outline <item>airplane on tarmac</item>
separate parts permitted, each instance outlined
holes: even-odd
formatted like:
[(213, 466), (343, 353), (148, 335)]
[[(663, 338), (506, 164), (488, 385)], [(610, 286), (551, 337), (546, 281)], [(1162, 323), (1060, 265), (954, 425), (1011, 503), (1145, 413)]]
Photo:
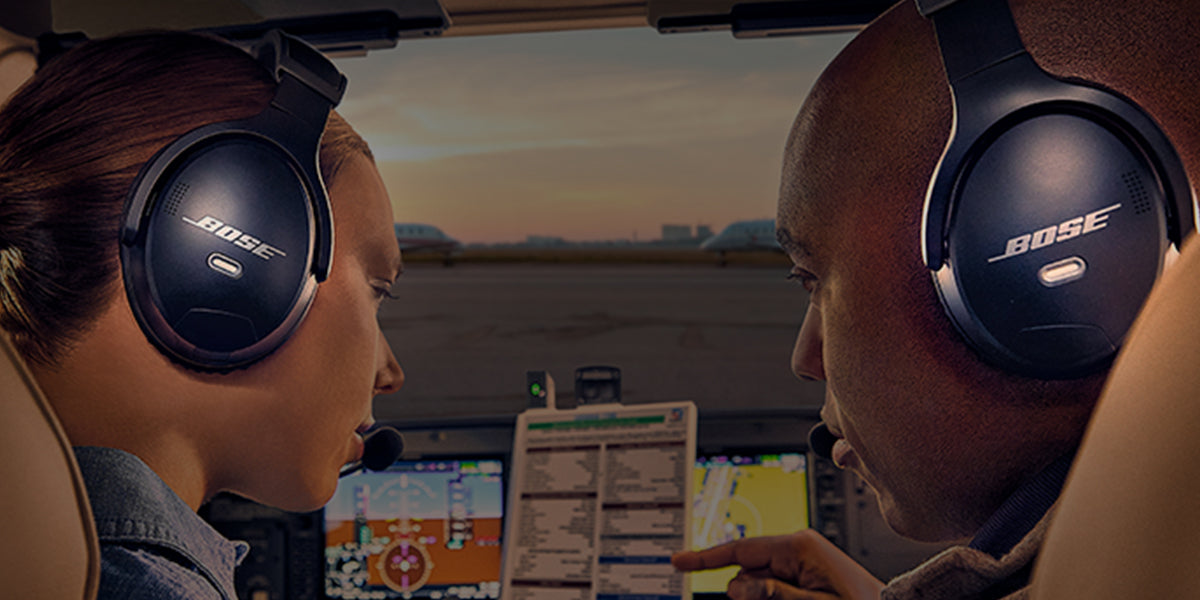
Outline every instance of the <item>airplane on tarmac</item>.
[(719, 263), (724, 266), (727, 252), (752, 251), (761, 251), (766, 250), (783, 252), (775, 236), (775, 224), (774, 219), (753, 220), (737, 221), (729, 225), (718, 234), (703, 242), (700, 247), (703, 250), (717, 253), (719, 257)]
[(417, 223), (394, 223), (395, 236), (403, 255), (418, 253), (439, 253), (443, 255), (444, 264), (450, 265), (452, 257), (462, 252), (462, 243), (458, 240), (449, 236), (435, 226)]

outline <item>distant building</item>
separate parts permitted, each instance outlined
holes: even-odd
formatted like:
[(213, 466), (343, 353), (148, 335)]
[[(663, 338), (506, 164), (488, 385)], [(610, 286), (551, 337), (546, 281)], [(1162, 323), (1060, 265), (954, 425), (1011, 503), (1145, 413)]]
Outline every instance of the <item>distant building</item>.
[(695, 237), (699, 240), (702, 241), (707, 239), (713, 237), (714, 233), (710, 225), (697, 225)]
[(662, 227), (662, 242), (688, 242), (693, 240), (692, 227), (689, 225), (682, 225), (664, 224)]

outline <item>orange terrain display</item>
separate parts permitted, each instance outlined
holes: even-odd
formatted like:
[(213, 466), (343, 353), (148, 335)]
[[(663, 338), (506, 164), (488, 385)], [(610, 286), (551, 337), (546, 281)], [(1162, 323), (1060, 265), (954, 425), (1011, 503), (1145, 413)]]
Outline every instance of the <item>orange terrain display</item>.
[(502, 463), (497, 460), (400, 461), (384, 472), (367, 473), (344, 479), (326, 509), (326, 597), (334, 598), (377, 597), (382, 590), (387, 598), (494, 598), (499, 596), (503, 494)]

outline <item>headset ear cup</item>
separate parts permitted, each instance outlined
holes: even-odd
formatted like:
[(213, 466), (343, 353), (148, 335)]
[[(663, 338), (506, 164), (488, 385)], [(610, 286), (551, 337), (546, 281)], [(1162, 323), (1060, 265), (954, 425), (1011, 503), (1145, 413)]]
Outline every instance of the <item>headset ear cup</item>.
[(955, 111), (952, 132), (928, 186), (920, 241), (925, 265), (930, 269), (945, 312), (970, 346), (993, 365), (1016, 374), (1044, 379), (1074, 378), (1096, 372), (1109, 365), (1161, 270), (1169, 243), (1178, 244), (1193, 228), (1197, 212), (1186, 172), (1171, 142), (1152, 119), (1134, 102), (1092, 83), (1060, 80), (1044, 72), (1026, 51), (1006, 0), (916, 0), (919, 12), (932, 20)]
[(263, 138), (213, 130), (213, 134), (165, 153), (159, 159), (171, 162), (153, 187), (155, 196), (135, 244), (121, 247), (130, 299), (144, 331), (164, 352), (186, 365), (204, 369), (227, 369), (252, 363), (278, 348), (301, 321), (315, 295), (316, 283), (311, 267), (315, 240), (315, 221), (307, 183), (283, 150)]
[(1003, 122), (975, 143), (979, 147), (962, 171), (946, 237), (947, 261), (934, 275), (945, 309), (966, 339), (989, 361), (1015, 373), (1044, 378), (1078, 377), (1105, 367), (1110, 362), (1160, 271), (1167, 245), (1166, 193), (1147, 155), (1120, 128), (1085, 110), (1064, 110)]
[(120, 250), (125, 290), (135, 317), (149, 340), (173, 361), (198, 370), (225, 371), (250, 365), (279, 348), (299, 326), (314, 299), (318, 283), (327, 276), (333, 249), (332, 214), (317, 164), (320, 140), (330, 109), (340, 101), (347, 81), (329, 60), (297, 38), (272, 30), (255, 47), (256, 57), (280, 83), (270, 104), (259, 114), (244, 120), (217, 123), (191, 130), (158, 152), (142, 169), (131, 188), (125, 207)]

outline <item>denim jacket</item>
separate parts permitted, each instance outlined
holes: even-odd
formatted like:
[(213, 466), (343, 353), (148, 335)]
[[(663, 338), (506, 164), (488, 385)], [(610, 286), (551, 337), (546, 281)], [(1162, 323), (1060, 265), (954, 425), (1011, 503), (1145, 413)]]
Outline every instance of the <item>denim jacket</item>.
[(121, 450), (99, 447), (75, 447), (74, 451), (84, 479), (96, 524), (102, 557), (99, 600), (165, 600), (169, 599), (208, 600), (236, 600), (233, 572), (248, 550), (248, 544), (227, 540), (202, 519), (139, 458)]

